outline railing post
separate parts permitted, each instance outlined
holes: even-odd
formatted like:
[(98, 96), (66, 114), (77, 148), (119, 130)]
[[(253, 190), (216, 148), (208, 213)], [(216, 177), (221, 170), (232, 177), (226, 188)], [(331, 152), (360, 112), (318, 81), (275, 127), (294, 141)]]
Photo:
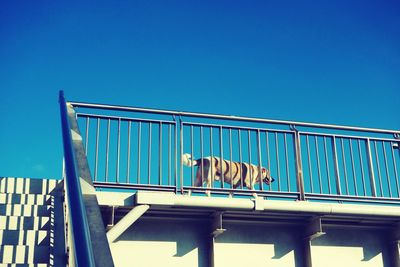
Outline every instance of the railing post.
[(294, 146), (295, 153), (296, 169), (296, 175), (297, 187), (299, 191), (299, 200), (301, 201), (305, 201), (304, 180), (302, 168), (301, 152), (300, 135), (299, 131), (296, 129), (294, 125), (291, 125), (291, 129), (293, 130), (295, 143)]
[(340, 195), (341, 195), (341, 191), (340, 176), (339, 168), (338, 164), (338, 160), (336, 144), (336, 138), (334, 135), (332, 138), (332, 147), (334, 163), (335, 173), (336, 182), (337, 194)]
[(370, 142), (370, 138), (366, 139), (367, 145), (367, 153), (369, 169), (369, 173), (371, 188), (371, 192), (373, 197), (376, 197), (376, 189), (374, 173), (372, 158), (371, 151)]
[(180, 169), (180, 176), (181, 190), (181, 194), (185, 193), (184, 192), (184, 182), (183, 171), (182, 156), (184, 152), (183, 151), (183, 137), (184, 139), (183, 132), (183, 123), (181, 118), (179, 118), (180, 134), (180, 153), (179, 157), (180, 159), (179, 163)]
[[(182, 154), (183, 148), (183, 123), (181, 117), (176, 118), (176, 115), (173, 115), (174, 125), (175, 129), (174, 130), (174, 169), (175, 189), (175, 193), (178, 193), (179, 189), (179, 182), (180, 184), (180, 191), (182, 195), (184, 193), (183, 182), (183, 177), (181, 173), (183, 170), (182, 162), (178, 163), (178, 159), (181, 159), (182, 155), (179, 155), (178, 157), (178, 150)], [(178, 142), (178, 127), (179, 129), (179, 145)]]

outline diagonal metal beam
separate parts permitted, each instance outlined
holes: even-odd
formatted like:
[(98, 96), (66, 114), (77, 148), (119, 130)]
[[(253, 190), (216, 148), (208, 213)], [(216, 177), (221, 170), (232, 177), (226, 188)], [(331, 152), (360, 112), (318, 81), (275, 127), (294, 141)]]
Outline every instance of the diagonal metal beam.
[(149, 205), (140, 205), (136, 206), (128, 213), (116, 224), (107, 232), (107, 238), (109, 242), (110, 243), (114, 242), (117, 238), (123, 234), (127, 228), (128, 228), (144, 214), (150, 207)]

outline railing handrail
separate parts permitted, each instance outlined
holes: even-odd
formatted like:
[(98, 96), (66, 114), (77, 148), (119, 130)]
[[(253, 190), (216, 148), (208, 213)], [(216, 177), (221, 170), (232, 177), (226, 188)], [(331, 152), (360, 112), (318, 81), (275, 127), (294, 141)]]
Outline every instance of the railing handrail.
[(227, 120), (231, 120), (251, 122), (267, 123), (294, 126), (306, 127), (323, 128), (340, 130), (351, 131), (355, 131), (370, 132), (390, 134), (396, 135), (400, 135), (400, 130), (384, 129), (340, 125), (330, 124), (313, 123), (293, 121), (283, 120), (277, 120), (251, 117), (206, 113), (179, 111), (159, 109), (115, 105), (103, 104), (99, 104), (83, 102), (79, 102), (69, 101), (69, 105), (70, 104), (75, 107), (90, 108), (108, 110), (127, 111), (131, 112), (150, 113), (165, 115), (186, 116), (202, 118), (210, 118)]
[(67, 113), (67, 105), (65, 100), (63, 91), (60, 91), (59, 96), (63, 142), (66, 179), (66, 185), (68, 193), (68, 198), (70, 209), (70, 213), (75, 251), (76, 252), (75, 257), (77, 266), (95, 266), (94, 256), (92, 246), (90, 239), (90, 235), (88, 223), (82, 195), (82, 191), (79, 179), (78, 179), (73, 149), (72, 144), (72, 140), (69, 121)]

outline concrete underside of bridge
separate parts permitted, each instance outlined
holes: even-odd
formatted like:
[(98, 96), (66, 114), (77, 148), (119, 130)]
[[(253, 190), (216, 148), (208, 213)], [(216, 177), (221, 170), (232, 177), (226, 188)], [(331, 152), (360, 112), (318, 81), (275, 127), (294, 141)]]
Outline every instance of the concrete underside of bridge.
[(302, 267), (357, 266), (390, 267), (399, 266), (399, 235), (400, 208), (395, 206), (378, 206), (372, 205), (327, 203), (300, 201), (287, 201), (265, 200), (261, 198), (230, 198), (176, 195), (172, 193), (135, 192), (130, 193), (96, 192), (101, 207), (103, 219), (109, 230), (115, 229), (110, 245), (115, 265), (120, 266), (189, 266), (289, 266)]

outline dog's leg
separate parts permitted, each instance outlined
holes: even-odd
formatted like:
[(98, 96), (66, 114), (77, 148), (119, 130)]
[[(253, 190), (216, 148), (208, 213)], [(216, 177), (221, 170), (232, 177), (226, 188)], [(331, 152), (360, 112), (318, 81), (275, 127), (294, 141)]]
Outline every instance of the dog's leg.
[(212, 186), (213, 182), (212, 184), (213, 179), (212, 176), (213, 176), (210, 169), (209, 164), (207, 164), (204, 169), (205, 169), (204, 174), (205, 172), (205, 176), (207, 191), (206, 189), (206, 194), (209, 198), (211, 196), (211, 192), (210, 190)]
[(197, 169), (196, 175), (196, 179), (194, 185), (195, 187), (199, 187), (202, 186), (203, 182), (202, 177), (202, 166), (199, 166)]
[[(253, 192), (252, 195), (254, 198), (257, 198), (258, 194), (257, 196), (257, 193)], [(254, 185), (252, 185), (251, 188), (252, 192), (254, 189)]]
[[(196, 180), (195, 180), (193, 185), (191, 186), (198, 187), (202, 186), (201, 167), (200, 165), (197, 169), (196, 176)], [(191, 188), (189, 191), (188, 189), (188, 195), (191, 196), (192, 192)]]
[[(246, 181), (246, 187), (250, 189), (252, 191), (254, 191), (254, 185), (250, 183), (247, 183)], [(257, 193), (253, 192), (252, 195), (252, 196), (256, 198), (257, 197)]]

